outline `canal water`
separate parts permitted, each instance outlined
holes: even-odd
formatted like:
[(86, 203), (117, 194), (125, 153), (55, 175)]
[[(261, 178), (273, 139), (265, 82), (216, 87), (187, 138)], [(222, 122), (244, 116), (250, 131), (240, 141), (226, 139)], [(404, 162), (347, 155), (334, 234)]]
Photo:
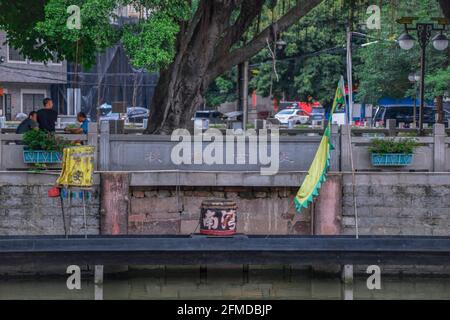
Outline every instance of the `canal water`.
[(450, 299), (450, 277), (412, 277), (387, 276), (381, 278), (381, 289), (369, 290), (366, 285), (367, 277), (358, 276), (354, 278), (353, 285), (344, 285), (339, 277), (329, 277), (317, 276), (305, 270), (267, 269), (250, 270), (244, 273), (240, 268), (232, 269), (208, 269), (207, 273), (199, 272), (198, 268), (160, 269), (128, 272), (120, 275), (105, 275), (103, 285), (95, 285), (93, 274), (82, 274), (81, 281), (81, 289), (68, 290), (66, 283), (67, 277), (40, 277), (0, 278), (0, 299), (146, 299), (301, 299)]

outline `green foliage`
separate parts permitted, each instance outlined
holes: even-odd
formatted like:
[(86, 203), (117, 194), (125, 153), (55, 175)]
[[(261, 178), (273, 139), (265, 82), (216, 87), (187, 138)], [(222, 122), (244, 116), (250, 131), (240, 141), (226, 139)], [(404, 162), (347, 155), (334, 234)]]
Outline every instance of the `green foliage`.
[(433, 74), (429, 74), (425, 79), (426, 86), (429, 88), (427, 98), (432, 99), (438, 96), (443, 96), (450, 91), (450, 67), (445, 68), (447, 69), (436, 70)]
[(34, 150), (57, 151), (62, 152), (65, 147), (69, 147), (74, 145), (72, 142), (61, 137), (58, 137), (53, 134), (47, 132), (43, 130), (31, 130), (26, 132), (23, 136), (23, 142), (29, 150)]
[[(132, 64), (137, 67), (152, 71), (156, 71), (171, 63), (176, 53), (174, 43), (179, 30), (178, 26), (173, 20), (166, 16), (162, 15), (158, 15), (136, 26), (129, 26), (124, 31), (124, 35), (122, 39), (125, 48), (131, 59)], [(153, 31), (158, 29), (158, 34)]]
[(399, 132), (397, 135), (397, 136), (402, 137), (416, 137), (418, 136), (418, 132), (416, 131), (409, 131), (407, 132)]
[[(37, 61), (41, 60), (45, 61), (51, 59), (56, 52), (59, 60), (68, 60), (78, 62), (84, 66), (89, 67), (95, 63), (95, 55), (109, 46), (117, 42), (120, 38), (120, 31), (115, 30), (111, 24), (111, 20), (114, 16), (112, 12), (117, 7), (117, 1), (113, 0), (47, 0), (44, 9), (44, 16), (40, 19), (35, 19), (35, 24), (29, 26), (29, 30), (34, 34), (37, 44), (31, 48), (19, 46), (23, 43), (23, 36), (19, 33), (18, 41), (13, 41), (13, 45), (22, 50), (23, 54)], [(66, 10), (71, 5), (76, 5), (80, 7), (81, 25), (81, 29), (67, 29), (67, 21), (70, 15)]]
[(369, 152), (373, 153), (382, 154), (388, 154), (392, 153), (399, 154), (409, 154), (413, 153), (414, 149), (419, 145), (416, 139), (410, 138), (400, 138), (402, 139), (386, 138), (380, 139), (372, 139), (371, 144), (369, 148)]
[[(356, 1), (351, 11), (351, 1), (327, 0), (318, 6), (281, 36), (288, 43), (284, 53), (278, 52), (277, 71), (279, 75), (279, 82), (273, 73), (271, 54), (268, 49), (264, 49), (251, 60), (250, 92), (256, 89), (259, 94), (269, 97), (272, 85), (272, 95), (277, 98), (283, 97), (287, 100), (305, 100), (308, 95), (325, 105), (331, 104), (339, 77), (346, 74), (345, 52), (346, 28), (352, 13), (354, 30), (367, 34), (373, 38), (361, 39), (355, 37), (353, 51), (354, 81), (358, 88), (358, 94), (354, 97), (357, 102), (376, 104), (381, 97), (388, 96), (395, 98), (402, 98), (414, 95), (414, 85), (408, 81), (408, 75), (414, 71), (419, 71), (420, 63), (419, 47), (417, 42), (413, 50), (401, 50), (395, 41), (403, 31), (403, 26), (397, 24), (396, 19), (402, 16), (418, 16), (421, 21), (430, 21), (431, 17), (442, 16), (436, 0), (383, 1), (381, 8), (382, 12), (381, 30), (358, 30), (358, 22), (363, 21), (369, 17), (366, 13), (367, 1)], [(427, 50), (427, 69), (426, 88), (427, 98), (432, 99), (439, 94), (448, 91), (449, 81), (449, 72), (443, 67), (449, 58), (448, 52), (438, 52), (430, 44)], [(233, 97), (217, 90), (212, 85), (209, 92), (215, 94), (215, 101), (232, 101)], [(272, 16), (279, 14), (266, 8), (261, 17), (263, 26), (271, 22)], [(364, 43), (377, 41), (379, 42), (360, 47)], [(228, 76), (233, 83), (235, 89), (235, 77)], [(214, 101), (211, 97), (208, 101)]]
[[(268, 48), (264, 49), (253, 58), (250, 63), (250, 71), (249, 92), (256, 90), (258, 94), (268, 97), (272, 90), (272, 96), (280, 99), (283, 97), (287, 100), (305, 101), (308, 95), (312, 95), (314, 99), (324, 104), (331, 104), (336, 86), (341, 74), (345, 74), (345, 57), (343, 49), (345, 42), (345, 33), (348, 14), (348, 7), (339, 0), (326, 0), (281, 35), (282, 39), (287, 42), (287, 46), (283, 52), (277, 51), (277, 58), (276, 69), (279, 76), (278, 82), (273, 72), (272, 57)], [(277, 19), (282, 13), (283, 4), (280, 0), (274, 11), (270, 9), (278, 1), (268, 1), (267, 7), (263, 10), (261, 18), (261, 29), (271, 23), (272, 19)], [(221, 102), (234, 100), (235, 96), (217, 90), (217, 84), (212, 84), (209, 90), (207, 96), (214, 94), (215, 98), (207, 100)], [(224, 76), (233, 83), (228, 85), (235, 90), (236, 86), (236, 71), (234, 70)], [(289, 1), (285, 1), (286, 11)]]
[[(409, 1), (388, 2), (382, 6), (382, 29), (367, 32), (372, 38), (366, 41), (371, 42), (379, 38), (378, 42), (359, 49), (354, 54), (355, 60), (360, 61), (354, 64), (355, 82), (359, 83), (358, 94), (355, 100), (362, 102), (376, 104), (380, 98), (388, 96), (395, 98), (411, 97), (415, 96), (414, 84), (409, 82), (408, 75), (413, 72), (420, 72), (420, 48), (416, 39), (414, 48), (407, 51), (401, 49), (395, 41), (404, 31), (404, 27), (395, 22), (397, 18), (407, 16), (419, 17), (416, 22), (431, 22), (433, 17), (442, 16), (438, 2), (434, 0), (413, 0)], [(428, 99), (433, 100), (439, 91), (442, 94), (446, 82), (448, 89), (448, 71), (445, 71), (445, 65), (450, 61), (448, 53), (435, 50), (430, 42), (426, 54), (426, 94)], [(417, 40), (417, 35), (412, 30), (412, 34)]]
[[(325, 1), (280, 36), (288, 43), (284, 53), (278, 52), (277, 72), (279, 76), (279, 82), (273, 73), (272, 60), (268, 49), (261, 51), (254, 59), (258, 73), (250, 79), (250, 86), (264, 96), (269, 96), (271, 87), (273, 96), (280, 98), (284, 96), (286, 100), (306, 100), (307, 95), (312, 95), (317, 101), (328, 102), (332, 99), (333, 91), (340, 75), (344, 69), (343, 56), (324, 53), (320, 55), (314, 53), (343, 43), (345, 36), (345, 15), (340, 1)], [(266, 21), (271, 15), (267, 13)]]
[(214, 82), (210, 86), (205, 96), (206, 102), (208, 106), (215, 107), (225, 102), (230, 101), (235, 101), (237, 98), (236, 92), (237, 88), (236, 87), (236, 83), (235, 79), (236, 75), (235, 68), (234, 70), (216, 78)]
[[(0, 27), (8, 33), (8, 42), (25, 56), (36, 61), (47, 61), (53, 58), (56, 53), (58, 60), (67, 60), (80, 63), (86, 68), (90, 68), (95, 62), (96, 54), (103, 51), (110, 46), (122, 41), (135, 67), (145, 68), (149, 71), (156, 71), (167, 66), (172, 61), (175, 54), (175, 44), (177, 35), (179, 31), (179, 21), (189, 20), (198, 1), (191, 2), (184, 0), (49, 0), (44, 1), (28, 0), (16, 1), (14, 5), (5, 0), (0, 0), (0, 9), (3, 13), (0, 17)], [(148, 19), (140, 19), (137, 24), (114, 25), (110, 22), (117, 18), (115, 11), (121, 5), (133, 5), (144, 13), (149, 14)], [(67, 21), (70, 15), (66, 10), (71, 5), (80, 6), (81, 29), (67, 29)]]

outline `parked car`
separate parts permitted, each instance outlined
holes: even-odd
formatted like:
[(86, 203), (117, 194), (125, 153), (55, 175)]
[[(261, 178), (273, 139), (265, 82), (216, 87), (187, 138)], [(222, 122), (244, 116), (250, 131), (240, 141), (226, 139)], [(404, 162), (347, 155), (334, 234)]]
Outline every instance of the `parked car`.
[(306, 124), (309, 120), (310, 117), (302, 110), (300, 109), (284, 109), (276, 114), (275, 117), (281, 124), (287, 124), (292, 120), (296, 124)]
[(208, 120), (210, 125), (211, 124), (216, 124), (223, 123), (223, 115), (221, 112), (214, 110), (204, 110), (200, 111), (196, 111), (195, 115), (194, 116), (191, 120), (193, 121), (202, 119), (203, 120)]
[(141, 107), (129, 107), (128, 109), (127, 107), (127, 112), (126, 116), (128, 120), (128, 122), (138, 123), (139, 122), (143, 122), (143, 120), (148, 118), (149, 114), (149, 110), (147, 108)]
[(312, 112), (310, 118), (311, 121), (324, 121), (325, 119), (325, 109), (323, 108), (316, 107), (312, 109)]
[[(372, 121), (374, 126), (378, 123), (381, 125), (385, 125), (388, 119), (396, 119), (397, 124), (401, 122), (408, 125), (414, 122), (414, 106), (408, 105), (388, 105), (386, 106), (378, 106), (375, 111), (374, 116)], [(435, 111), (433, 107), (426, 106), (424, 109), (424, 114), (423, 123), (431, 124), (435, 124)], [(419, 106), (416, 106), (416, 123), (419, 119)]]

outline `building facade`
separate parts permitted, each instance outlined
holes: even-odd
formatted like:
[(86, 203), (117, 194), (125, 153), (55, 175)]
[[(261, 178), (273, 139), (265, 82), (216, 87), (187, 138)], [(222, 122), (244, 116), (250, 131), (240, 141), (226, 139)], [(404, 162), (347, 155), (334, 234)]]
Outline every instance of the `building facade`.
[(19, 51), (8, 45), (6, 33), (0, 30), (0, 57), (3, 61), (0, 65), (0, 116), (6, 117), (6, 120), (15, 120), (17, 114), (22, 113), (28, 114), (31, 111), (40, 109), (42, 106), (42, 100), (46, 97), (52, 97), (54, 103), (54, 107), (61, 115), (65, 109), (65, 101), (64, 94), (60, 94), (67, 81), (67, 62), (51, 61), (45, 64), (41, 62), (36, 62), (22, 56)]

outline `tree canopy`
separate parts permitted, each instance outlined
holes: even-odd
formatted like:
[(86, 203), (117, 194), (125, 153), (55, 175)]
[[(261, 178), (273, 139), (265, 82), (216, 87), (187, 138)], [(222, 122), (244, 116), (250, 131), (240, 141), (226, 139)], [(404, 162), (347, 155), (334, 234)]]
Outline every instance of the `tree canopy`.
[[(413, 72), (419, 72), (420, 64), (419, 47), (417, 43), (413, 50), (407, 51), (400, 49), (396, 40), (403, 31), (403, 27), (395, 21), (401, 16), (417, 16), (420, 21), (430, 21), (434, 17), (443, 16), (438, 0), (408, 1), (381, 1), (381, 30), (369, 30), (360, 26), (368, 18), (366, 1), (343, 2), (336, 0), (322, 3), (281, 35), (287, 44), (284, 54), (278, 53), (277, 70), (279, 80), (273, 78), (272, 61), (270, 51), (266, 48), (260, 51), (250, 62), (251, 75), (250, 90), (255, 90), (263, 96), (271, 95), (288, 100), (306, 101), (308, 94), (325, 105), (330, 104), (340, 75), (346, 76), (345, 48), (346, 40), (346, 29), (350, 24), (354, 31), (369, 35), (368, 38), (353, 36), (353, 61), (354, 81), (359, 91), (355, 97), (358, 102), (376, 104), (379, 99), (386, 96), (400, 98), (414, 95), (414, 84), (409, 82), (408, 75)], [(442, 52), (436, 51), (430, 43), (427, 52), (427, 76), (426, 81), (427, 97), (432, 100), (438, 93), (443, 94), (448, 91), (449, 82), (446, 71), (449, 59), (449, 50)], [(231, 89), (236, 87), (236, 74), (235, 70), (218, 77), (208, 92), (208, 102), (212, 105), (233, 100), (237, 97)], [(263, 19), (270, 20), (271, 11), (263, 12)]]
[[(149, 132), (170, 132), (173, 128), (187, 126), (193, 113), (204, 101), (205, 96), (211, 105), (235, 99), (236, 73), (233, 67), (249, 59), (251, 73), (250, 88), (263, 95), (303, 101), (309, 94), (322, 103), (330, 103), (338, 77), (345, 72), (345, 44), (346, 26), (350, 25), (355, 30), (368, 17), (366, 11), (369, 2), (360, 0), (114, 0), (0, 0), (0, 27), (7, 32), (9, 43), (33, 60), (44, 61), (54, 58), (76, 62), (88, 68), (95, 63), (96, 54), (117, 43), (123, 45), (133, 65), (151, 72), (159, 71), (160, 77), (151, 109)], [(406, 2), (397, 0), (385, 0), (378, 3), (382, 8), (382, 30), (365, 31), (371, 38), (358, 41), (368, 42), (378, 39), (377, 43), (364, 47), (354, 46), (355, 83), (360, 87), (357, 99), (362, 102), (374, 103), (383, 95), (406, 96), (412, 87), (406, 76), (419, 65), (417, 48), (407, 52), (400, 50), (395, 42), (402, 29), (395, 21), (396, 17), (414, 15), (426, 20), (433, 16), (448, 15), (448, 1), (436, 0), (414, 0)], [(448, 53), (437, 52), (429, 46), (427, 80), (432, 85), (428, 88), (446, 88), (447, 82)], [(73, 4), (80, 7), (81, 29), (69, 29), (66, 24), (70, 14), (66, 9)], [(122, 19), (118, 13), (120, 7), (132, 5), (140, 15), (132, 21)], [(276, 41), (282, 39), (287, 42), (285, 52), (277, 52), (276, 74), (273, 67), (272, 52)]]

